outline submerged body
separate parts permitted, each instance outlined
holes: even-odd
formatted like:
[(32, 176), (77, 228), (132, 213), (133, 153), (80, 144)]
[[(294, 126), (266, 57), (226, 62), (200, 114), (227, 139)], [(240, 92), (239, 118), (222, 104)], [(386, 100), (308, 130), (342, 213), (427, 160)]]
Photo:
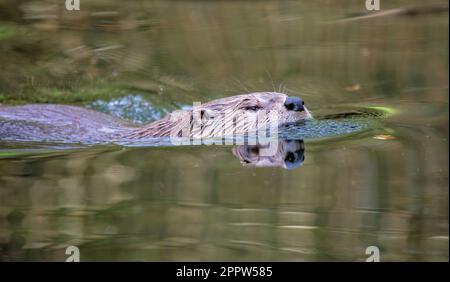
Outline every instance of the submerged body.
[(121, 135), (136, 129), (132, 124), (106, 114), (75, 106), (59, 105), (32, 104), (34, 105), (14, 106), (0, 106), (0, 139), (11, 141), (38, 141), (76, 143), (95, 143), (115, 139)]
[[(138, 140), (156, 137), (199, 137), (203, 138), (227, 136), (238, 134), (246, 134), (259, 128), (266, 126), (269, 121), (267, 113), (276, 114), (276, 121), (278, 125), (310, 118), (311, 116), (301, 99), (296, 97), (289, 97), (283, 93), (264, 92), (239, 95), (211, 101), (202, 105), (195, 106), (193, 109), (176, 111), (159, 120), (149, 124), (139, 126), (103, 113), (75, 106), (41, 104), (18, 106), (0, 106), (0, 140), (61, 142), (78, 143), (90, 143)], [(243, 116), (249, 117), (243, 122), (238, 122)]]

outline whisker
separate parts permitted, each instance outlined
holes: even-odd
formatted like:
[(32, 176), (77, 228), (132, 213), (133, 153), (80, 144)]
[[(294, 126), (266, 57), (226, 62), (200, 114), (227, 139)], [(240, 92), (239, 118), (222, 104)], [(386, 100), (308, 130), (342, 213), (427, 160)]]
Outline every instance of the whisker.
[(270, 79), (272, 86), (274, 92), (276, 92), (275, 84), (273, 79), (271, 75), (270, 76), (270, 72), (266, 70), (266, 73)]

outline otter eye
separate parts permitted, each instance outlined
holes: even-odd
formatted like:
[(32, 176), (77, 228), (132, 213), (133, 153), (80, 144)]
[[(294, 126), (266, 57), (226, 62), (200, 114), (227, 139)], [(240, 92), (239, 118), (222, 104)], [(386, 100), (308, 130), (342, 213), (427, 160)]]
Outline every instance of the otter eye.
[(245, 110), (252, 111), (256, 111), (260, 109), (260, 107), (258, 106), (247, 106), (246, 105)]

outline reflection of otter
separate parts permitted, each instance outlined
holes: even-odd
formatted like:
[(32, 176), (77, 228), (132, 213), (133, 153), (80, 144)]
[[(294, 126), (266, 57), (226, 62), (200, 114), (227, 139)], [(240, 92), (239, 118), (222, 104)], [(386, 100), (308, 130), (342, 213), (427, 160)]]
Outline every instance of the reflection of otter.
[[(0, 106), (0, 137), (10, 140), (40, 140), (60, 142), (64, 141), (79, 142), (88, 141), (105, 142), (124, 141), (142, 139), (148, 137), (200, 137), (204, 138), (224, 136), (232, 136), (236, 134), (245, 134), (257, 129), (267, 126), (267, 115), (260, 115), (268, 112), (276, 114), (276, 125), (302, 120), (312, 117), (304, 105), (303, 100), (297, 97), (290, 97), (285, 94), (272, 92), (245, 94), (214, 100), (189, 110), (176, 111), (157, 121), (143, 126), (137, 126), (105, 114), (74, 106), (52, 105)], [(244, 115), (250, 117), (249, 122), (241, 123), (235, 121)], [(189, 129), (186, 136), (185, 128)]]
[(263, 151), (269, 147), (269, 145), (245, 145), (234, 147), (232, 151), (235, 156), (239, 158), (241, 162), (244, 166), (257, 167), (271, 167), (278, 166), (287, 169), (292, 169), (296, 168), (302, 164), (304, 160), (304, 156), (305, 148), (303, 140), (283, 140), (278, 142), (278, 149), (275, 154), (271, 154), (267, 155)]

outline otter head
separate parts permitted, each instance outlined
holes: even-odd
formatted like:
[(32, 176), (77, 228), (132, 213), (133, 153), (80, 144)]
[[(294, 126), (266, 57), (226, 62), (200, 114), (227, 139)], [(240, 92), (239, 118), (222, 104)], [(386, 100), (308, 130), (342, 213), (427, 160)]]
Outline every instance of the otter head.
[(265, 150), (268, 150), (268, 145), (245, 145), (237, 146), (232, 149), (233, 154), (237, 157), (244, 166), (249, 167), (273, 167), (278, 166), (287, 169), (293, 169), (298, 167), (304, 162), (304, 153), (305, 149), (303, 140), (284, 140), (278, 142), (277, 150), (272, 154), (265, 154)]
[(297, 97), (292, 97), (282, 93), (272, 92), (257, 92), (218, 99), (202, 104), (194, 104), (193, 109), (175, 111), (162, 119), (138, 129), (128, 136), (134, 138), (167, 136), (170, 137), (182, 137), (205, 138), (231, 136), (243, 135), (257, 130), (271, 126), (289, 123), (311, 118), (311, 114), (305, 106), (303, 100)]
[(292, 97), (282, 93), (272, 92), (259, 92), (239, 95), (215, 100), (198, 106), (194, 106), (192, 110), (191, 127), (191, 136), (206, 137), (231, 136), (238, 134), (245, 134), (263, 127), (268, 128), (268, 123), (274, 122), (276, 126), (283, 124), (295, 122), (312, 117), (301, 98), (297, 97)]

